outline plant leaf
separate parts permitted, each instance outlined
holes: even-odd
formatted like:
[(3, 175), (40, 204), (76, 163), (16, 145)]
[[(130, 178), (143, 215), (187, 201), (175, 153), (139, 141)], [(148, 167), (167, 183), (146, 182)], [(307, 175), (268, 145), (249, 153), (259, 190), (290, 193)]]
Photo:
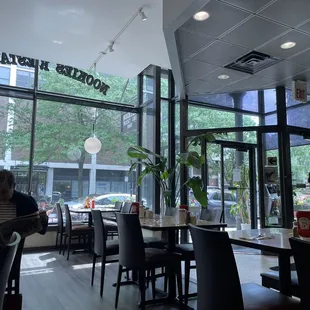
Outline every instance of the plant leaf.
[(129, 170), (128, 175), (131, 175), (133, 171), (136, 167), (138, 163), (136, 162), (132, 164)]
[(203, 182), (201, 178), (199, 177), (192, 177), (191, 179), (190, 177), (186, 183), (186, 185), (192, 189), (193, 191), (194, 196), (199, 203), (200, 203), (202, 207), (207, 208), (208, 204), (208, 200), (206, 191), (204, 191), (203, 186)]
[(152, 173), (151, 172), (151, 171), (147, 166), (141, 173), (139, 177), (138, 178), (138, 182), (137, 180), (138, 186), (141, 186), (142, 181), (145, 176)]
[(127, 155), (132, 158), (143, 159), (147, 159), (148, 157), (148, 155), (142, 152), (138, 149), (135, 147), (129, 147), (127, 151)]

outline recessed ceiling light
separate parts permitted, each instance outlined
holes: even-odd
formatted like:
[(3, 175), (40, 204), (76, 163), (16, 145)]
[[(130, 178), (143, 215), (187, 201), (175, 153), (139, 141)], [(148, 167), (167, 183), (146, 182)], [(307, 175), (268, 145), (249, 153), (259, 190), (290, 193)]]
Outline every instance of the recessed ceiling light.
[(58, 44), (59, 44), (59, 45), (63, 43), (62, 41), (54, 40), (53, 39), (53, 43)]
[(287, 42), (286, 42), (280, 45), (282, 46), (279, 46), (283, 49), (288, 49), (292, 48), (296, 46), (296, 42), (293, 42), (289, 41)]
[(222, 74), (224, 75), (220, 75), (219, 74), (218, 79), (225, 80), (230, 78), (230, 76), (228, 75)]
[(208, 12), (204, 11), (201, 11), (197, 12), (197, 13), (193, 15), (193, 18), (197, 21), (203, 21), (209, 18), (210, 16), (210, 14)]

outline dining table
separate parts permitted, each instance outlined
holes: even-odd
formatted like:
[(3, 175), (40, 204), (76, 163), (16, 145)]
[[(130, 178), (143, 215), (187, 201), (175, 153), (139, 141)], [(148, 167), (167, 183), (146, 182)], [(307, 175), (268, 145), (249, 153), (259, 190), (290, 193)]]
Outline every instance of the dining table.
[(293, 254), (289, 241), (289, 238), (293, 236), (291, 229), (279, 228), (264, 228), (260, 229), (241, 230), (233, 231), (229, 231), (228, 233), (231, 243), (237, 245), (250, 248), (256, 249), (274, 254), (278, 256), (279, 272), (279, 286), (281, 293), (289, 296), (291, 291), (291, 263), (290, 259)]
[(92, 226), (92, 217), (91, 210), (100, 210), (102, 214), (103, 213), (110, 213), (113, 215), (118, 212), (120, 212), (120, 210), (116, 208), (112, 207), (95, 207), (94, 209), (90, 208), (69, 208), (70, 212), (80, 214), (84, 214), (88, 215), (88, 225), (91, 226)]
[[(179, 223), (178, 217), (154, 215), (153, 219), (144, 218), (140, 218), (141, 228), (152, 231), (158, 231), (165, 232), (167, 236), (167, 250), (173, 252), (175, 248), (177, 239), (175, 234), (179, 231), (184, 231), (189, 229), (189, 225), (185, 223)], [(161, 298), (160, 302), (169, 304), (176, 304), (184, 308), (191, 309), (190, 307), (186, 306), (181, 302), (177, 299), (176, 290), (176, 280), (175, 275), (172, 270), (168, 270), (168, 294), (165, 298)], [(217, 229), (219, 230), (227, 228), (227, 224), (223, 223), (218, 223), (210, 222), (203, 220), (196, 220), (198, 221), (194, 224), (198, 226), (209, 229)], [(158, 303), (160, 301), (158, 299), (146, 301), (146, 304), (151, 304)]]

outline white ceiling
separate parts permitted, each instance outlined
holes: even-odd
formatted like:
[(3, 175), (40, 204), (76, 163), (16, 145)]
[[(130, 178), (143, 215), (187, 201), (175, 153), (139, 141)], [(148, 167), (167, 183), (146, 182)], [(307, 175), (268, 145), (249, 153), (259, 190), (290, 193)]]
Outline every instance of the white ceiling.
[[(71, 65), (83, 69), (89, 68), (102, 50), (106, 48), (115, 36), (142, 5), (149, 20), (143, 22), (138, 16), (123, 34), (115, 43), (115, 52), (105, 55), (97, 65), (97, 71), (118, 76), (131, 77), (136, 75), (149, 65), (153, 64), (166, 68), (170, 68), (170, 64), (162, 28), (162, 0), (38, 0), (12, 0), (8, 1), (1, 1), (0, 20), (0, 32), (1, 52), (11, 53), (48, 61)], [(61, 44), (53, 43), (58, 40)]]
[[(209, 93), (222, 93), (267, 88), (283, 85), (291, 87), (292, 79), (306, 80), (310, 90), (310, 0), (212, 0), (201, 9), (210, 12), (210, 18), (202, 22), (197, 22), (191, 17), (176, 31), (176, 39), (182, 74), (182, 79), (188, 95), (201, 95)], [(255, 50), (282, 59), (278, 63), (253, 75), (224, 68), (224, 66), (253, 50)], [(297, 43), (296, 47), (288, 50), (281, 49), (280, 45), (287, 41), (293, 41)], [(224, 74), (229, 75), (231, 79), (219, 81), (218, 76)]]

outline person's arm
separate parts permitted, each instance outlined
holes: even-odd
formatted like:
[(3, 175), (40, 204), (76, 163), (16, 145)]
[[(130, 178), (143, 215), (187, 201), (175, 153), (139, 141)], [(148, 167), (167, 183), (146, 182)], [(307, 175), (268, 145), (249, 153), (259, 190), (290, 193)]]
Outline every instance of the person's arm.
[(46, 233), (48, 225), (48, 217), (45, 210), (39, 211), (39, 209), (36, 201), (32, 196), (28, 196), (29, 198), (29, 204), (27, 209), (28, 209), (27, 211), (32, 213), (33, 214), (38, 213), (40, 217), (40, 219), (42, 226), (43, 229), (39, 231), (38, 232), (38, 233), (43, 235)]

